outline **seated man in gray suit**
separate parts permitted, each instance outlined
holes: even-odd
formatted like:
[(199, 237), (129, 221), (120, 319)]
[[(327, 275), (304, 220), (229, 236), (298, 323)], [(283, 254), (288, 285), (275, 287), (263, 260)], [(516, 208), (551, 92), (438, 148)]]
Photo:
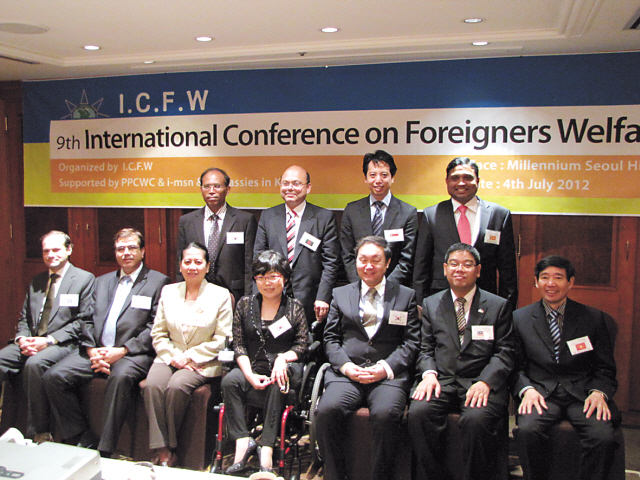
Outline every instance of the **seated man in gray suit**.
[(450, 199), (424, 209), (424, 216), (420, 224), (413, 274), (413, 284), (419, 304), (428, 296), (448, 288), (449, 286), (440, 266), (445, 253), (452, 244), (460, 242), (474, 246), (482, 258), (482, 274), (477, 282), (479, 288), (498, 295), (509, 300), (514, 310), (517, 304), (517, 274), (515, 246), (511, 214), (509, 210), (497, 204), (480, 199), (477, 195), (479, 176), (478, 166), (474, 161), (466, 157), (456, 157), (448, 164), (446, 170), (446, 185)]
[(319, 403), (317, 421), (319, 443), (324, 455), (324, 479), (329, 480), (345, 480), (347, 472), (344, 443), (347, 420), (361, 407), (369, 407), (374, 449), (370, 452), (374, 480), (387, 480), (393, 477), (396, 448), (399, 442), (401, 421), (406, 407), (408, 391), (412, 380), (410, 372), (415, 359), (419, 340), (419, 323), (414, 291), (384, 277), (391, 259), (391, 248), (382, 237), (368, 236), (359, 240), (356, 249), (356, 262), (359, 281), (335, 289), (324, 336), (326, 354), (331, 365), (325, 374), (325, 392)]
[[(197, 242), (207, 247), (210, 259), (210, 268), (205, 279), (209, 282), (228, 289), (237, 302), (242, 296), (252, 294), (253, 280), (251, 267), (253, 260), (253, 248), (256, 234), (257, 222), (252, 214), (231, 206), (225, 201), (231, 191), (230, 178), (224, 170), (217, 168), (209, 168), (202, 173), (200, 179), (200, 190), (206, 205), (202, 208), (180, 217), (177, 243), (178, 263), (183, 250), (192, 242)], [(178, 270), (178, 281), (184, 280)]]
[[(80, 349), (65, 358), (46, 373), (43, 380), (57, 428), (65, 442), (88, 448), (98, 448), (103, 456), (109, 457), (116, 447), (120, 430), (130, 410), (134, 408), (138, 383), (145, 378), (155, 356), (150, 335), (162, 287), (170, 282), (169, 278), (143, 264), (145, 250), (144, 237), (139, 231), (126, 227), (117, 233), (114, 240), (116, 260), (122, 269), (100, 276), (96, 281), (94, 294), (95, 308), (93, 314), (83, 322)], [(95, 378), (107, 378), (103, 413), (104, 427), (100, 441), (95, 437), (83, 412), (78, 390)]]
[(398, 283), (410, 287), (412, 283), (414, 252), (418, 227), (416, 208), (400, 200), (390, 193), (397, 169), (394, 159), (390, 154), (382, 150), (378, 150), (374, 153), (366, 153), (363, 159), (363, 174), (371, 195), (350, 203), (345, 207), (341, 227), (341, 235), (342, 257), (348, 281), (355, 282), (359, 280), (356, 266), (355, 247), (360, 238), (371, 235), (382, 236), (387, 240), (391, 249), (390, 263), (385, 276)]
[(49, 405), (42, 382), (42, 377), (45, 371), (78, 348), (77, 344), (81, 329), (82, 321), (92, 315), (94, 306), (93, 296), (94, 275), (73, 266), (69, 261), (73, 246), (68, 235), (58, 231), (51, 231), (42, 238), (43, 260), (49, 270), (36, 275), (31, 282), (22, 308), (14, 342), (0, 351), (0, 384), (4, 381), (8, 374), (13, 375), (23, 372), (22, 381), (25, 389), (28, 405), (28, 436), (34, 436), (37, 443), (50, 439)]
[(574, 283), (575, 270), (569, 260), (559, 256), (549, 256), (539, 261), (534, 270), (536, 285), (543, 299), (514, 312), (514, 325), (520, 354), (513, 394), (519, 404), (517, 418), (519, 430), (517, 441), (518, 451), (525, 477), (531, 480), (543, 480), (548, 478), (547, 431), (554, 424), (566, 418), (580, 434), (582, 450), (581, 462), (577, 477), (583, 479), (603, 480), (608, 478), (617, 445), (614, 440), (614, 429), (622, 420), (613, 400), (617, 385), (613, 343), (606, 323), (614, 321), (604, 312), (569, 299), (568, 294)]
[(499, 426), (508, 416), (509, 394), (507, 380), (515, 364), (515, 342), (510, 302), (475, 286), (481, 270), (479, 251), (469, 245), (459, 243), (451, 246), (445, 255), (444, 272), (450, 288), (425, 299), (422, 310), (422, 329), (421, 346), (417, 364), (418, 383), (412, 395), (408, 424), (417, 464), (418, 479), (434, 480), (452, 478), (445, 465), (442, 439), (449, 413), (460, 413), (461, 445), (465, 480), (491, 479), (501, 469), (496, 466)]

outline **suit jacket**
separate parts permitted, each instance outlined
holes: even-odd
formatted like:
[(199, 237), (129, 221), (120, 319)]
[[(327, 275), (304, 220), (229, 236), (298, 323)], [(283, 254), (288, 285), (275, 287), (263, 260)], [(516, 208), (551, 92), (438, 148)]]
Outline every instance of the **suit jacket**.
[[(330, 211), (307, 202), (299, 226), (293, 260), (291, 264), (293, 270), (291, 280), (294, 298), (298, 299), (304, 305), (308, 323), (315, 321), (314, 302), (318, 300), (331, 304), (332, 292), (336, 282), (339, 264), (339, 248), (335, 215)], [(286, 222), (286, 211), (285, 204), (281, 204), (266, 210), (262, 213), (258, 227), (254, 249), (254, 257), (263, 251), (271, 249), (287, 257)], [(315, 251), (299, 242), (306, 232), (321, 241)]]
[[(515, 245), (510, 211), (502, 206), (479, 199), (480, 223), (478, 235), (474, 246), (480, 253), (482, 268), (480, 277), (477, 282), (479, 288), (498, 295), (509, 300), (514, 309), (517, 304), (517, 275)], [(443, 272), (443, 265), (446, 252), (451, 245), (460, 242), (451, 199), (424, 209), (424, 217), (421, 223), (416, 250), (413, 284), (419, 302), (434, 292), (450, 288)], [(499, 244), (484, 242), (487, 230), (500, 231)], [(496, 274), (499, 273), (499, 288)]]
[[(418, 227), (416, 208), (392, 196), (384, 218), (383, 231), (389, 230), (402, 229), (404, 233), (404, 240), (396, 242), (389, 242), (392, 252), (391, 261), (386, 274), (389, 279), (406, 286), (411, 286), (415, 245)], [(349, 282), (355, 282), (359, 280), (356, 268), (355, 254), (354, 249), (359, 239), (373, 234), (371, 222), (371, 210), (369, 196), (350, 203), (345, 208), (342, 220), (341, 234), (342, 257)]]
[[(66, 273), (62, 279), (52, 306), (49, 320), (48, 333), (60, 343), (78, 340), (82, 327), (82, 322), (91, 317), (94, 309), (94, 301), (92, 296), (94, 288), (95, 279), (94, 275), (70, 264)], [(31, 282), (23, 305), (16, 331), (16, 338), (23, 337), (37, 336), (38, 325), (42, 308), (46, 294), (49, 277), (49, 272), (45, 271), (35, 276)], [(61, 295), (77, 295), (77, 301), (74, 300), (75, 306), (60, 306)]]
[[(335, 289), (329, 314), (326, 323), (324, 335), (325, 349), (329, 361), (333, 368), (327, 370), (325, 381), (352, 381), (347, 377), (338, 371), (345, 363), (352, 362), (362, 367), (371, 366), (384, 359), (394, 373), (394, 379), (384, 379), (383, 383), (400, 387), (408, 390), (411, 380), (411, 371), (419, 345), (419, 321), (414, 291), (395, 282), (388, 280), (385, 287), (383, 320), (371, 340), (365, 331), (359, 312), (360, 291), (361, 283), (357, 282)], [(389, 324), (390, 311), (392, 311), (407, 312), (407, 326)]]
[[(194, 308), (195, 316), (191, 316), (185, 306), (186, 286), (185, 282), (167, 285), (162, 290), (158, 308), (151, 334), (153, 346), (157, 353), (154, 363), (163, 363), (170, 365), (171, 359), (176, 355), (186, 351), (188, 357), (202, 368), (201, 374), (208, 377), (220, 376), (222, 372), (221, 364), (218, 360), (218, 352), (225, 348), (225, 339), (232, 336), (232, 303), (229, 291), (214, 284), (210, 284), (203, 280)], [(185, 335), (182, 327), (188, 319), (192, 320)]]
[[(150, 333), (156, 313), (162, 287), (170, 283), (170, 279), (162, 273), (150, 269), (144, 264), (125, 301), (117, 321), (115, 343), (115, 347), (126, 347), (129, 355), (147, 355), (151, 357), (156, 356), (152, 346)], [(102, 334), (116, 291), (120, 278), (120, 270), (100, 276), (96, 281), (93, 297), (95, 306), (93, 315), (84, 322), (80, 345), (86, 348), (104, 346), (102, 342)], [(141, 307), (132, 305), (133, 296), (150, 298), (148, 306)]]
[[(612, 341), (605, 320), (605, 314), (601, 311), (574, 301), (567, 299), (561, 333), (560, 363), (556, 363), (549, 326), (542, 301), (530, 305), (514, 311), (514, 324), (520, 353), (516, 378), (513, 391), (515, 397), (525, 386), (532, 386), (547, 399), (559, 383), (578, 400), (584, 401), (592, 389), (598, 390), (606, 394), (608, 399), (612, 399), (617, 387), (615, 362)], [(588, 336), (594, 350), (572, 355), (566, 342)]]
[[(507, 380), (515, 365), (515, 337), (513, 331), (512, 312), (510, 304), (507, 300), (478, 288), (472, 300), (462, 345), (459, 340), (457, 322), (453, 299), (449, 288), (425, 299), (423, 304), (421, 345), (417, 365), (417, 373), (420, 377), (426, 370), (434, 370), (438, 372), (438, 379), (442, 387), (456, 382), (468, 390), (476, 381), (483, 381), (489, 385), (495, 401), (507, 405), (509, 396)], [(473, 340), (473, 326), (486, 325), (493, 327), (493, 340)]]
[[(228, 289), (238, 301), (242, 296), (251, 294), (253, 278), (251, 268), (253, 260), (253, 248), (256, 235), (257, 222), (252, 214), (235, 208), (227, 204), (227, 209), (220, 233), (220, 240), (217, 253), (211, 260), (214, 271), (214, 283)], [(182, 251), (190, 242), (199, 242), (206, 247), (208, 239), (205, 239), (203, 226), (205, 207), (180, 217), (177, 247), (179, 260)], [(244, 232), (244, 243), (236, 244), (228, 244), (227, 237), (228, 232)], [(178, 269), (178, 281), (184, 280)]]

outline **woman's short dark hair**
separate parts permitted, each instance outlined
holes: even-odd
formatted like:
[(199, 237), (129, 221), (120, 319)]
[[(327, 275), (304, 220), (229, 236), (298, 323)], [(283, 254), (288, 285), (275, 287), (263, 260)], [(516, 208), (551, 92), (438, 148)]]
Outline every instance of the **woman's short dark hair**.
[(289, 281), (292, 271), (288, 261), (283, 255), (272, 250), (267, 250), (259, 254), (255, 259), (252, 265), (252, 272), (253, 276), (265, 275), (270, 272), (276, 272), (280, 274), (284, 277), (285, 281)]
[(182, 261), (184, 254), (185, 251), (191, 248), (194, 248), (203, 251), (206, 263), (210, 263), (210, 259), (208, 250), (205, 246), (198, 242), (191, 242), (184, 248), (180, 254), (180, 262)]

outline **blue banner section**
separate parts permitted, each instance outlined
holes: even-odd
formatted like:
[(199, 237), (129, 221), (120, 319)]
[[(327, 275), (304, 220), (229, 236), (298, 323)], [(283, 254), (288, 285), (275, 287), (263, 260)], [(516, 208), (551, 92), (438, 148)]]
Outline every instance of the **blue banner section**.
[(48, 143), (50, 121), (71, 118), (113, 118), (243, 113), (444, 108), (604, 105), (621, 105), (640, 104), (640, 57), (640, 52), (609, 54), (462, 60), (320, 68), (226, 71), (146, 75), (24, 82), (24, 143)]

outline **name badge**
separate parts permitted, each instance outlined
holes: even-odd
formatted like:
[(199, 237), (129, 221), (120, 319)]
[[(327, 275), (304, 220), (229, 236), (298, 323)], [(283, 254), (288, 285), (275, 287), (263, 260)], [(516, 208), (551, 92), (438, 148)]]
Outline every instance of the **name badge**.
[(244, 238), (244, 232), (227, 232), (227, 244), (243, 244), (245, 243)]
[(60, 294), (59, 299), (59, 306), (64, 307), (77, 307), (79, 304), (79, 295), (77, 294)]
[(491, 230), (487, 229), (485, 233), (484, 242), (485, 243), (499, 245), (501, 232), (499, 231)]
[(472, 325), (472, 340), (494, 340), (494, 332), (493, 325)]
[(307, 232), (305, 232), (299, 242), (302, 245), (306, 247), (315, 252), (322, 241), (319, 239)]
[(397, 242), (404, 241), (404, 232), (402, 228), (398, 229), (385, 230), (384, 233), (384, 237), (387, 242)]
[(234, 351), (232, 350), (220, 350), (218, 356), (218, 360), (221, 362), (233, 362), (234, 360)]
[(573, 340), (568, 341), (567, 344), (570, 350), (572, 355), (575, 355), (587, 352), (593, 350), (593, 347), (588, 336), (584, 336)]
[(288, 330), (290, 330), (292, 327), (285, 315), (284, 317), (273, 323), (268, 327), (274, 338), (276, 338)]
[(390, 310), (389, 324), (393, 325), (406, 326), (407, 324), (408, 314), (407, 312)]
[(150, 310), (152, 298), (148, 296), (133, 295), (132, 297), (131, 304), (132, 308), (142, 309), (145, 310)]

